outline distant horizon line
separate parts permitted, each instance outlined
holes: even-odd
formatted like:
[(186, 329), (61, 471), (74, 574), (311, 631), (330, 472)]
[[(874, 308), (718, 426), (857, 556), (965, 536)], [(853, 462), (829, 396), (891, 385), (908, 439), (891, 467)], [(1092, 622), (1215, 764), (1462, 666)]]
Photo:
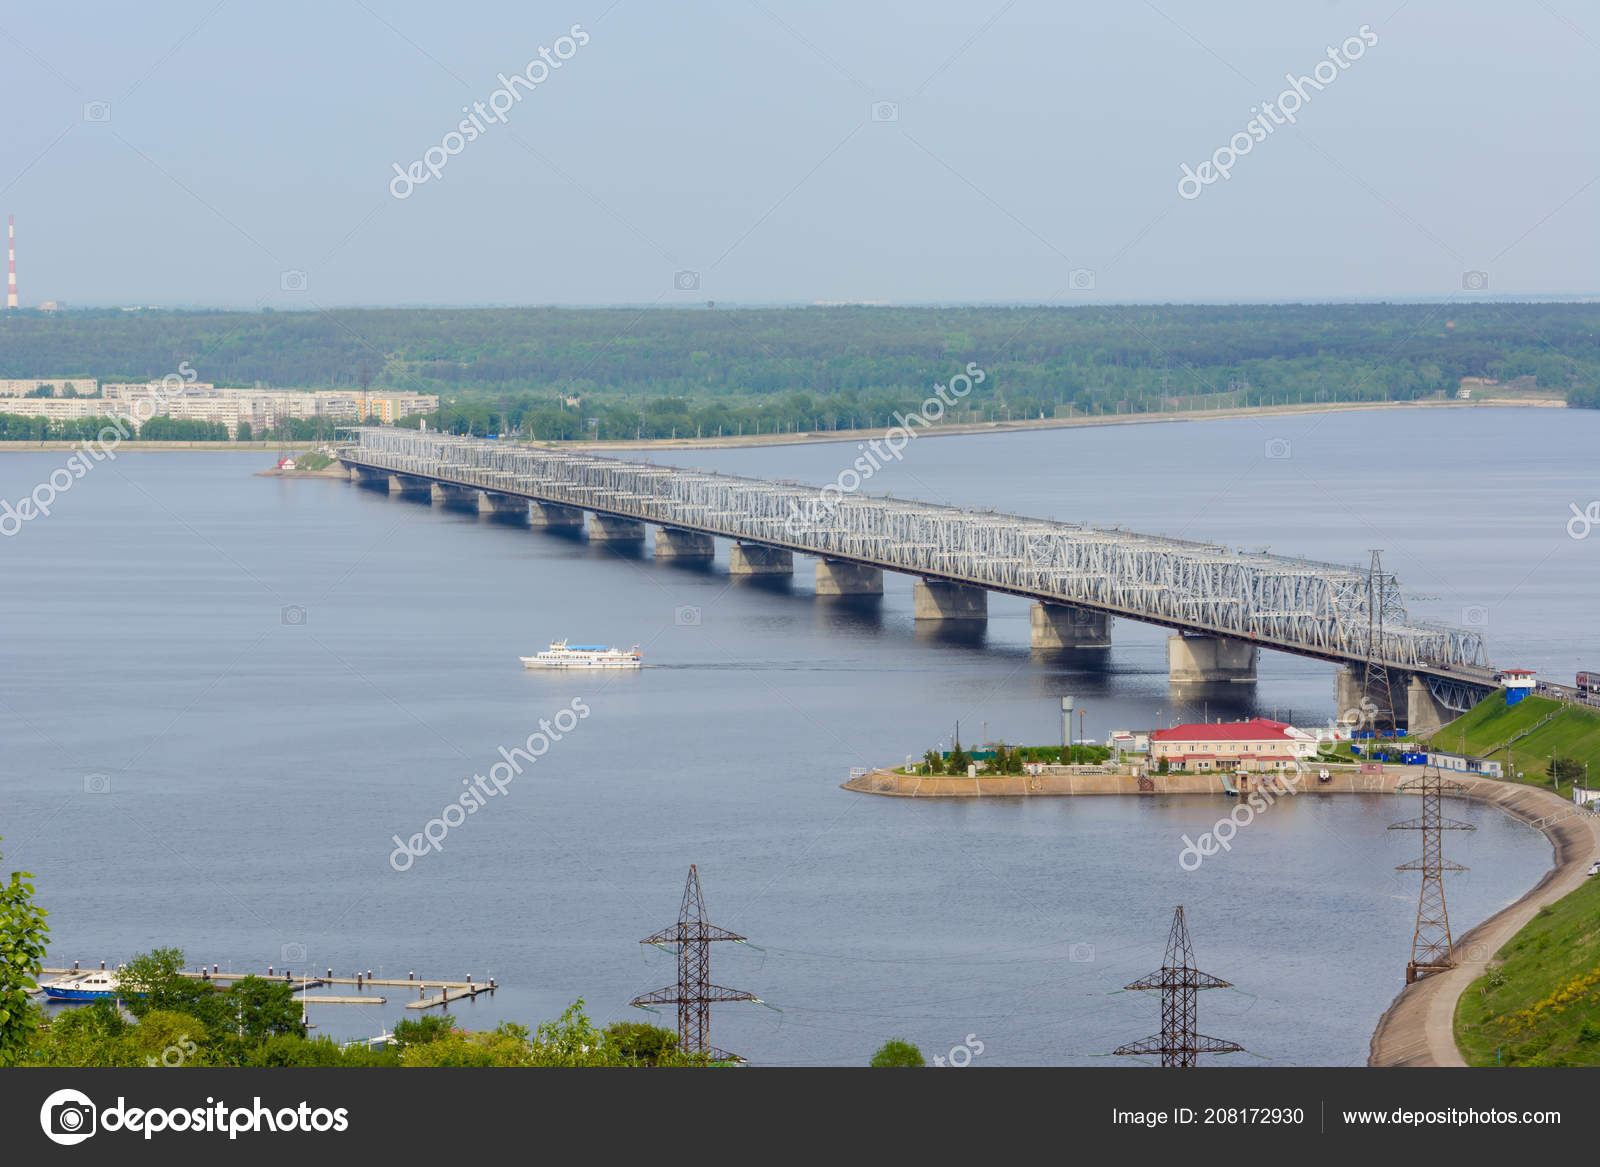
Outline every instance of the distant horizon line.
[(657, 301), (612, 301), (339, 303), (307, 307), (264, 304), (239, 308), (228, 304), (180, 303), (168, 305), (143, 305), (120, 302), (59, 302), (59, 307), (48, 309), (35, 305), (23, 305), (3, 311), (63, 314), (85, 311), (257, 314), (311, 314), (329, 311), (404, 311), (427, 310), (474, 311), (503, 310), (619, 310), (648, 311), (790, 310), (798, 308), (883, 310), (904, 309), (1003, 308), (1060, 309), (1134, 307), (1232, 307), (1414, 305), (1454, 303), (1470, 304), (1571, 304), (1600, 303), (1600, 292), (1535, 293), (1491, 296), (1470, 292), (1452, 295), (1397, 295), (1362, 297), (1297, 297), (1263, 298), (1080, 300), (1068, 303), (1046, 300), (895, 301), (875, 300), (767, 300), (664, 303)]

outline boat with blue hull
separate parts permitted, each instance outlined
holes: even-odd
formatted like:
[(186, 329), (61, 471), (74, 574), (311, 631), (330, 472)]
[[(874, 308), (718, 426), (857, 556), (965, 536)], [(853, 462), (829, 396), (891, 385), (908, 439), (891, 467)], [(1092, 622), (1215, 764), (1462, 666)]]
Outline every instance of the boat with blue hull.
[(103, 999), (114, 999), (128, 995), (119, 991), (117, 973), (104, 970), (97, 970), (86, 973), (71, 974), (43, 984), (39, 987), (46, 997), (51, 1000), (85, 1002)]

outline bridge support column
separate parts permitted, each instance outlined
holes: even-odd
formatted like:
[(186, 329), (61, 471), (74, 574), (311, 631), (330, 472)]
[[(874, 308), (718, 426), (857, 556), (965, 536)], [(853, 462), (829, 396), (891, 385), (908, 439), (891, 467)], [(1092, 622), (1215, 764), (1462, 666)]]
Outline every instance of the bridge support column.
[(525, 518), (528, 512), (528, 500), (520, 496), (488, 491), (478, 491), (477, 504), (479, 513), (506, 519)]
[(1431, 732), (1454, 720), (1457, 714), (1436, 699), (1423, 676), (1412, 675), (1406, 688), (1406, 701), (1405, 708), (1407, 730), (1413, 734)]
[(1394, 709), (1390, 708), (1390, 695), (1379, 691), (1371, 691), (1366, 687), (1364, 666), (1341, 668), (1337, 674), (1336, 700), (1338, 722), (1348, 729), (1362, 731), (1386, 730), (1394, 723), (1405, 723), (1407, 715), (1407, 675), (1390, 672)]
[(1168, 639), (1169, 677), (1175, 683), (1254, 682), (1257, 677), (1258, 648), (1241, 642), (1219, 637), (1176, 635)]
[(478, 505), (477, 492), (474, 488), (434, 482), (431, 488), (431, 497), (434, 502), (453, 508), (462, 508), (476, 510)]
[(584, 526), (584, 513), (581, 509), (550, 503), (533, 501), (529, 509), (531, 526), (549, 530), (572, 531), (581, 531)]
[(987, 619), (987, 590), (980, 588), (935, 581), (918, 580), (913, 583), (914, 620), (944, 620), (981, 621)]
[(588, 532), (590, 541), (604, 541), (620, 543), (642, 543), (645, 537), (645, 525), (640, 521), (595, 513), (591, 516)]
[(432, 499), (432, 484), (429, 480), (408, 475), (389, 473), (388, 478), (388, 490), (391, 495), (399, 494), (404, 497)]
[(730, 548), (729, 568), (730, 576), (793, 576), (793, 553), (787, 549), (755, 544), (733, 543)]
[(816, 561), (815, 588), (817, 596), (879, 596), (883, 594), (882, 572), (878, 568), (824, 559)]
[(1039, 649), (1109, 648), (1111, 644), (1110, 630), (1111, 616), (1065, 605), (1034, 603), (1031, 609), (1031, 648)]
[(360, 486), (388, 491), (388, 473), (360, 465), (349, 465), (350, 481)]
[(713, 561), (715, 553), (715, 543), (712, 535), (667, 527), (658, 527), (655, 536), (655, 557), (659, 560), (670, 560), (675, 562), (704, 564)]

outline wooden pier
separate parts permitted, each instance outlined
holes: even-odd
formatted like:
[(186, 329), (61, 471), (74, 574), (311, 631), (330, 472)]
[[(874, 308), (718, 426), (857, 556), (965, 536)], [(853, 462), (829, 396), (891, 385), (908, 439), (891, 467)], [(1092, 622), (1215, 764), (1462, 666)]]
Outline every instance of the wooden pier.
[(473, 999), (480, 993), (487, 992), (492, 993), (496, 986), (492, 980), (489, 984), (461, 983), (440, 983), (440, 991), (436, 996), (426, 996), (427, 985), (418, 986), (422, 994), (418, 999), (407, 1003), (406, 1009), (421, 1009), (445, 1005), (461, 999)]
[[(369, 988), (417, 988), (418, 999), (407, 1003), (407, 1009), (421, 1009), (445, 1005), (464, 999), (471, 1000), (481, 993), (492, 993), (499, 986), (492, 976), (487, 982), (474, 982), (470, 975), (464, 980), (417, 979), (413, 973), (402, 979), (375, 976), (369, 971), (346, 977), (334, 976), (330, 968), (325, 974), (304, 974), (296, 976), (287, 970), (280, 973), (270, 966), (265, 973), (224, 971), (214, 964), (209, 969), (181, 970), (179, 975), (214, 983), (225, 989), (248, 977), (255, 976), (271, 982), (289, 984), (296, 994), (295, 1001), (308, 1004), (385, 1004), (387, 997), (374, 995), (309, 994), (310, 989), (338, 986), (354, 986), (359, 991)], [(105, 962), (101, 962), (98, 969), (83, 969), (76, 961), (71, 968), (41, 968), (40, 973), (62, 979), (77, 979), (107, 968)], [(437, 993), (428, 996), (428, 989), (438, 989)]]

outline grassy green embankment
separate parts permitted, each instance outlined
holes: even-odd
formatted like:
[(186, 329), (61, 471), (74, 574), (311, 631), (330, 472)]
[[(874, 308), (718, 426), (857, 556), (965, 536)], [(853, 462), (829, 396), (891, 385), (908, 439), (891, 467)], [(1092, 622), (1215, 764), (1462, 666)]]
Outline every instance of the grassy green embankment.
[[(1465, 715), (1432, 734), (1429, 743), (1436, 750), (1473, 755), (1502, 762), (1509, 777), (1521, 770), (1527, 784), (1552, 788), (1548, 767), (1552, 755), (1589, 763), (1592, 782), (1600, 784), (1600, 711), (1540, 697), (1528, 697), (1508, 708), (1502, 692), (1496, 692)], [(1563, 780), (1559, 788), (1564, 797), (1570, 797), (1572, 782)]]
[(1455, 1041), (1469, 1065), (1568, 1066), (1600, 1064), (1600, 878), (1596, 878), (1550, 906), (1544, 907), (1496, 956), (1501, 962), (1467, 988), (1458, 1001), (1454, 1022)]

